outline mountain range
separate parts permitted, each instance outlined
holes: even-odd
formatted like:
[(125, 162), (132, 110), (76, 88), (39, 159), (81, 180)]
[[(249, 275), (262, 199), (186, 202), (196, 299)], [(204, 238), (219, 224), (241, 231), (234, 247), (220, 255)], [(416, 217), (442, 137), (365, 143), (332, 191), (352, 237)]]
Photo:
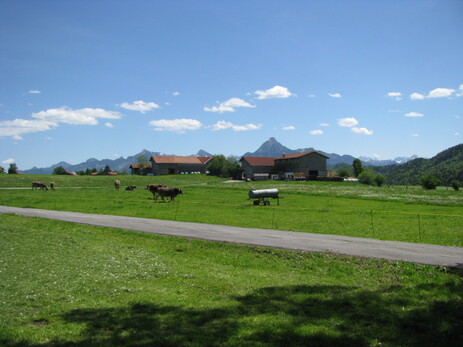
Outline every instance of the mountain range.
[(393, 165), (378, 167), (373, 167), (373, 169), (387, 177), (387, 183), (391, 184), (412, 185), (419, 184), (420, 178), (424, 175), (430, 174), (440, 179), (442, 185), (448, 186), (454, 181), (458, 181), (463, 182), (463, 144), (459, 144), (441, 152), (429, 159), (418, 158), (399, 165)]
[[(61, 166), (67, 171), (73, 172), (84, 171), (88, 168), (99, 170), (109, 166), (112, 171), (123, 171), (130, 172), (129, 165), (137, 163), (140, 156), (144, 156), (148, 159), (154, 155), (172, 155), (163, 153), (150, 151), (145, 149), (140, 152), (126, 158), (121, 157), (116, 159), (107, 159), (99, 160), (92, 157), (84, 162), (74, 165), (63, 161), (46, 168), (40, 168), (34, 167), (29, 170), (21, 170), (26, 174), (49, 174), (53, 173), (54, 168)], [(266, 141), (254, 152), (247, 152), (241, 156), (264, 156), (275, 157), (285, 154), (306, 152), (315, 150), (314, 148), (304, 148), (292, 150), (284, 146), (273, 137)], [(351, 165), (355, 157), (348, 155), (341, 155), (334, 153), (328, 153), (317, 150), (328, 157), (327, 164), (329, 168), (335, 168), (340, 165)], [(397, 158), (393, 160), (385, 160), (385, 161), (364, 157), (360, 158), (365, 166), (381, 166), (402, 163), (415, 158), (415, 156), (411, 158)], [(201, 150), (193, 156), (213, 156), (212, 154), (204, 150)]]

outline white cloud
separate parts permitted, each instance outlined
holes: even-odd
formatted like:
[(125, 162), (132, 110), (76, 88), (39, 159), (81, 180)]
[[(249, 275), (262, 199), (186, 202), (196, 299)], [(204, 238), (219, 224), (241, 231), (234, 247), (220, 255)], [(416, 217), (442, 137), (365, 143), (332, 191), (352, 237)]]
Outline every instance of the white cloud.
[(15, 163), (15, 159), (11, 158), (5, 160), (4, 161), (3, 159), (2, 164), (8, 165), (14, 163)]
[(154, 120), (149, 122), (149, 125), (153, 126), (155, 131), (169, 131), (179, 133), (184, 133), (188, 130), (196, 130), (201, 129), (202, 125), (200, 121), (193, 119), (188, 119), (182, 118), (184, 119), (176, 119), (170, 120), (164, 119)]
[(454, 136), (459, 136), (460, 135), (457, 131), (456, 133), (455, 131)]
[(419, 137), (419, 134), (415, 133), (411, 134), (412, 137)]
[(29, 94), (41, 94), (41, 91), (37, 90), (30, 90), (26, 93)]
[(180, 92), (176, 91), (172, 93), (173, 96), (177, 96), (180, 95)]
[(112, 123), (108, 122), (107, 121), (104, 125), (109, 128), (114, 128), (114, 125)]
[(0, 121), (0, 137), (11, 137), (17, 140), (22, 140), (21, 135), (28, 133), (38, 132), (51, 130), (53, 127), (57, 127), (58, 123), (52, 121), (44, 120), (32, 120), (16, 119), (14, 120)]
[(310, 98), (314, 98), (317, 96), (314, 94), (309, 94), (308, 97)]
[(463, 84), (461, 85), (460, 85), (458, 90), (457, 90), (450, 88), (436, 88), (432, 90), (426, 95), (415, 92), (410, 95), (410, 99), (415, 100), (431, 99), (436, 98), (447, 98), (452, 96), (455, 95), (458, 97), (463, 95)]
[(463, 85), (462, 83), (459, 87), (459, 92), (457, 94), (458, 98), (460, 96), (463, 96)]
[(343, 96), (339, 93), (329, 93), (328, 95), (331, 97), (336, 98), (340, 98)]
[(450, 97), (455, 91), (454, 89), (444, 88), (437, 88), (431, 91), (430, 91), (427, 97), (428, 98), (435, 98)]
[(424, 95), (416, 92), (415, 92), (411, 94), (410, 97), (411, 100), (422, 100), (426, 98)]
[(401, 100), (402, 100), (402, 93), (400, 92), (389, 92), (387, 95), (387, 96), (392, 98), (398, 101)]
[(214, 106), (210, 108), (208, 107), (204, 107), (203, 111), (213, 112), (217, 112), (221, 113), (226, 112), (234, 112), (236, 108), (241, 107), (253, 108), (257, 106), (252, 105), (245, 101), (239, 98), (234, 97), (226, 101), (219, 104), (219, 106)]
[(67, 107), (62, 107), (57, 109), (51, 109), (32, 114), (32, 117), (37, 119), (44, 120), (51, 122), (63, 123), (77, 125), (94, 125), (98, 124), (98, 118), (109, 119), (120, 119), (121, 115), (117, 112), (109, 111), (99, 108), (86, 108), (73, 110)]
[(349, 118), (342, 118), (337, 120), (337, 124), (340, 126), (345, 127), (352, 127), (358, 124), (358, 122), (355, 118), (351, 117)]
[(123, 103), (119, 105), (116, 106), (118, 106), (125, 109), (134, 111), (138, 111), (142, 113), (145, 113), (153, 109), (156, 109), (161, 107), (157, 104), (153, 102), (147, 102), (140, 100), (137, 101), (135, 101), (130, 104), (126, 102)]
[(324, 127), (328, 127), (331, 125), (328, 123), (320, 123), (320, 126)]
[(407, 117), (423, 117), (424, 115), (424, 114), (416, 112), (410, 112), (404, 115)]
[(316, 130), (311, 130), (309, 133), (312, 135), (322, 135), (324, 134), (323, 130), (318, 129)]
[(293, 126), (286, 126), (281, 129), (287, 131), (289, 130), (293, 130), (297, 129)]
[(276, 85), (276, 86), (266, 90), (258, 90), (254, 93), (258, 95), (257, 99), (261, 99), (282, 98), (287, 98), (293, 95), (288, 89), (288, 88)]
[(351, 130), (353, 133), (365, 135), (372, 135), (373, 133), (373, 131), (366, 128), (358, 128), (355, 127), (351, 128)]
[(211, 126), (209, 127), (214, 131), (223, 130), (227, 129), (231, 129), (234, 131), (242, 131), (257, 130), (259, 129), (263, 126), (259, 124), (252, 124), (240, 125), (236, 125), (230, 122), (223, 120), (222, 120)]

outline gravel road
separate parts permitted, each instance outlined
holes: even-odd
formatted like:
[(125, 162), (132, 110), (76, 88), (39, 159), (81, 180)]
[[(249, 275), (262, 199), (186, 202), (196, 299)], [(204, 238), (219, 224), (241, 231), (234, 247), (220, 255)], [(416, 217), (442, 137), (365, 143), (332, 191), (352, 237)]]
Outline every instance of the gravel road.
[(38, 217), (78, 223), (83, 224), (157, 234), (192, 238), (213, 241), (253, 245), (285, 249), (337, 254), (370, 258), (404, 261), (422, 264), (443, 266), (463, 269), (463, 248), (446, 246), (390, 241), (383, 241), (366, 238), (353, 237), (262, 229), (246, 228), (205, 224), (119, 216), (91, 214), (0, 206), (0, 213), (12, 213), (29, 217)]

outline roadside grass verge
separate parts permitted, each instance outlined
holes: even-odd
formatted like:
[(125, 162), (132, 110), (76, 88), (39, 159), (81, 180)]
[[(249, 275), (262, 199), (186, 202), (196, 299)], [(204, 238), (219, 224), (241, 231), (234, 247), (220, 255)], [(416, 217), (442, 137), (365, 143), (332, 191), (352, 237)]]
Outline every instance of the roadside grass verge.
[(13, 215), (1, 215), (0, 221), (0, 345), (18, 346), (75, 345), (81, 346), (114, 345), (215, 346), (220, 345), (260, 346), (291, 345), (413, 346), (422, 345), (444, 346), (459, 345), (463, 340), (463, 278), (461, 273), (443, 268), (406, 263), (364, 259), (218, 243), (137, 233)]
[[(154, 177), (130, 176), (120, 176), (124, 186), (133, 183), (139, 187), (131, 193), (122, 189), (117, 193), (113, 186), (114, 177), (95, 177), (41, 176), (43, 181), (62, 179), (56, 191), (43, 191), (0, 189), (0, 205), (114, 215), (118, 215), (215, 224), (363, 237), (387, 240), (457, 246), (463, 246), (463, 193), (442, 189), (432, 193), (416, 187), (368, 187), (353, 183), (299, 182), (277, 182), (225, 183), (217, 178), (200, 175), (179, 175)], [(175, 203), (155, 203), (149, 191), (141, 189), (148, 183), (161, 183), (182, 188), (185, 194), (177, 197)], [(271, 200), (271, 206), (254, 206), (247, 198), (248, 189), (278, 187), (283, 197), (278, 207), (275, 200)], [(22, 175), (3, 175), (0, 180), (5, 185), (4, 176), (20, 177), (21, 181), (8, 181), (13, 187), (27, 184)], [(72, 189), (78, 185), (89, 189)], [(28, 185), (34, 179), (28, 178)]]

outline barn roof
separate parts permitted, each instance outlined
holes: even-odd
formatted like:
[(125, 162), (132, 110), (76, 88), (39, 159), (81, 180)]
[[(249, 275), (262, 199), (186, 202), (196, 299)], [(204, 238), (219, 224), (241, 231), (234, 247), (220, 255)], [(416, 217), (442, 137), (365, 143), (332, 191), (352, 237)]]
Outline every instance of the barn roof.
[[(136, 169), (140, 168), (140, 164), (136, 163), (137, 164), (132, 164), (131, 163), (130, 168), (135, 169)], [(150, 168), (153, 166), (150, 164), (142, 164), (144, 168)]]
[(151, 160), (156, 163), (159, 164), (204, 164), (212, 158), (210, 157), (206, 157), (186, 156), (152, 156)]
[(275, 157), (242, 157), (241, 160), (245, 160), (250, 166), (274, 166), (275, 162), (274, 164)]
[(327, 159), (330, 158), (317, 151), (309, 151), (307, 152), (297, 153), (285, 154), (282, 156), (274, 158), (275, 160), (299, 158), (307, 155), (314, 154), (319, 155)]

